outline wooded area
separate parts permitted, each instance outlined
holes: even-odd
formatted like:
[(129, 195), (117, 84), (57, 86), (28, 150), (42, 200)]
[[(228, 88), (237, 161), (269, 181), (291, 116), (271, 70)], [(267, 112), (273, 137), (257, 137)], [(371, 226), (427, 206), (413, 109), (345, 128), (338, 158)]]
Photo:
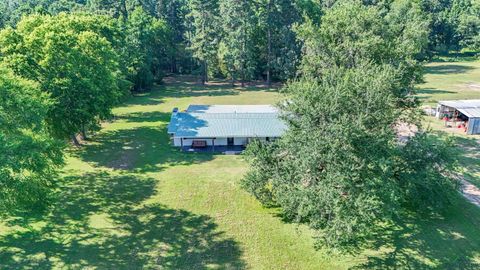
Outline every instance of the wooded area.
[(280, 207), (288, 220), (308, 224), (319, 233), (319, 241), (333, 247), (356, 245), (376, 230), (372, 223), (390, 221), (401, 208), (435, 211), (450, 203), (459, 184), (448, 175), (455, 167), (447, 142), (435, 140), (424, 131), (403, 145), (397, 142), (395, 127), (400, 122), (421, 127), (419, 101), (415, 97), (414, 85), (422, 81), (422, 63), (434, 56), (452, 51), (476, 52), (480, 51), (480, 2), (473, 0), (388, 0), (384, 1), (256, 0), (111, 0), (5, 0), (0, 3), (0, 151), (0, 211), (9, 212), (49, 205), (49, 190), (53, 188), (57, 169), (62, 165), (66, 144), (70, 139), (78, 146), (77, 134), (87, 140), (90, 133), (100, 129), (101, 122), (112, 118), (111, 110), (132, 93), (147, 92), (167, 74), (195, 74), (203, 84), (214, 78), (221, 78), (242, 86), (253, 80), (286, 83), (282, 91), (288, 97), (280, 106), (289, 130), (283, 138), (271, 144), (254, 143), (246, 150), (251, 169), (243, 181), (243, 186), (264, 204)]

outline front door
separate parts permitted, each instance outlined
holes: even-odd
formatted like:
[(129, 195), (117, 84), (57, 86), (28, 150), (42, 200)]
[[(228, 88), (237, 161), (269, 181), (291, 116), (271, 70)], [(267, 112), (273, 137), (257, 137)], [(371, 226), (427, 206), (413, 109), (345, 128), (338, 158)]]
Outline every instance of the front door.
[(230, 146), (234, 146), (234, 138), (227, 138), (227, 145)]

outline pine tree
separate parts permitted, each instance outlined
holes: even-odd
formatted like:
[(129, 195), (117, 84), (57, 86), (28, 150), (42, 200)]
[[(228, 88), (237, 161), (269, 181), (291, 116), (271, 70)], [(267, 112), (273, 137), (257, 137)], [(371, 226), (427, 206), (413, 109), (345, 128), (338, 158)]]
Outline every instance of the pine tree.
[(245, 0), (222, 0), (220, 6), (220, 11), (223, 23), (222, 25), (225, 35), (223, 41), (226, 51), (224, 60), (227, 66), (228, 72), (233, 84), (234, 84), (236, 78), (240, 77), (242, 86), (244, 86), (246, 80), (251, 78), (254, 69), (253, 52), (253, 46), (251, 36), (255, 25), (254, 18), (254, 14), (252, 8), (252, 2)]
[(300, 57), (300, 45), (296, 39), (296, 35), (292, 28), (294, 24), (301, 21), (301, 17), (297, 8), (292, 1), (284, 0), (262, 0), (260, 3), (257, 16), (258, 15), (260, 27), (265, 34), (265, 42), (264, 51), (266, 52), (265, 69), (267, 83), (270, 84), (272, 77), (282, 80), (285, 80), (294, 76)]
[(188, 47), (188, 38), (190, 35), (190, 23), (186, 17), (189, 12), (188, 7), (187, 0), (151, 0), (156, 1), (155, 8), (155, 16), (164, 20), (167, 24), (171, 32), (170, 39), (170, 48), (171, 48), (169, 60), (169, 71), (173, 73), (178, 73), (180, 68), (191, 70), (189, 66), (191, 63), (191, 56), (185, 48)]
[(189, 15), (192, 19), (193, 23), (193, 35), (191, 39), (190, 50), (193, 50), (193, 56), (201, 62), (202, 74), (202, 83), (208, 82), (208, 67), (209, 63), (213, 62), (217, 54), (219, 36), (218, 21), (219, 23), (218, 16), (219, 9), (217, 0), (192, 0), (190, 3), (191, 11)]

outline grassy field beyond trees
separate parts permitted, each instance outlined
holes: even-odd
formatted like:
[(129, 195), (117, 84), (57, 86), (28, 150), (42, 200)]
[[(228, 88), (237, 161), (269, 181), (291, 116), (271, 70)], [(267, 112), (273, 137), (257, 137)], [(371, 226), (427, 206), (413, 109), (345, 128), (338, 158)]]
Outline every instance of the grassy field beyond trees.
[(420, 97), (424, 103), (436, 106), (436, 102), (443, 100), (462, 99), (480, 99), (480, 62), (474, 57), (464, 57), (456, 59), (442, 58), (429, 64), (426, 66), (425, 83), (420, 85), (417, 90)]
[(150, 269), (161, 267), (168, 269), (284, 269), (411, 268), (472, 269), (480, 267), (480, 210), (462, 200), (442, 216), (421, 216), (405, 213), (396, 225), (385, 225), (385, 231), (379, 232), (375, 242), (368, 243), (360, 254), (349, 255), (331, 254), (314, 249), (313, 232), (306, 227), (282, 221), (276, 209), (266, 209), (239, 187), (239, 181), (247, 170), (247, 166), (240, 156), (183, 153), (169, 146), (166, 128), (172, 107), (186, 108), (187, 104), (270, 104), (280, 100), (276, 90), (252, 86), (245, 89), (236, 89), (220, 83), (213, 83), (204, 87), (185, 77), (179, 80), (169, 78), (166, 85), (156, 89), (150, 94), (134, 97), (125, 104), (115, 109), (116, 121), (106, 124), (83, 148), (71, 150), (57, 192), (58, 200), (49, 214), (43, 216), (11, 217), (0, 224), (0, 269), (20, 268), (33, 269), (66, 268), (131, 269), (145, 268)]

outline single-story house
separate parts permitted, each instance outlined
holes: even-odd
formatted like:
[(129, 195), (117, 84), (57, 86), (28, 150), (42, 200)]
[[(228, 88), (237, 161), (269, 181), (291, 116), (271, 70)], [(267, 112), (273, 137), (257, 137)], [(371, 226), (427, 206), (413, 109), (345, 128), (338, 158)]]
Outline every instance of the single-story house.
[(455, 100), (453, 101), (441, 101), (438, 103), (436, 116), (441, 119), (451, 120), (455, 122), (458, 121), (462, 121), (465, 125), (467, 134), (480, 134), (480, 100)]
[(268, 105), (190, 105), (186, 111), (180, 112), (176, 109), (173, 110), (170, 123), (168, 126), (168, 132), (171, 137), (174, 146), (185, 148), (225, 146), (226, 147), (245, 147), (250, 141), (255, 139), (267, 141), (275, 140), (281, 136), (286, 129), (286, 125), (279, 117), (279, 112), (275, 107)]

